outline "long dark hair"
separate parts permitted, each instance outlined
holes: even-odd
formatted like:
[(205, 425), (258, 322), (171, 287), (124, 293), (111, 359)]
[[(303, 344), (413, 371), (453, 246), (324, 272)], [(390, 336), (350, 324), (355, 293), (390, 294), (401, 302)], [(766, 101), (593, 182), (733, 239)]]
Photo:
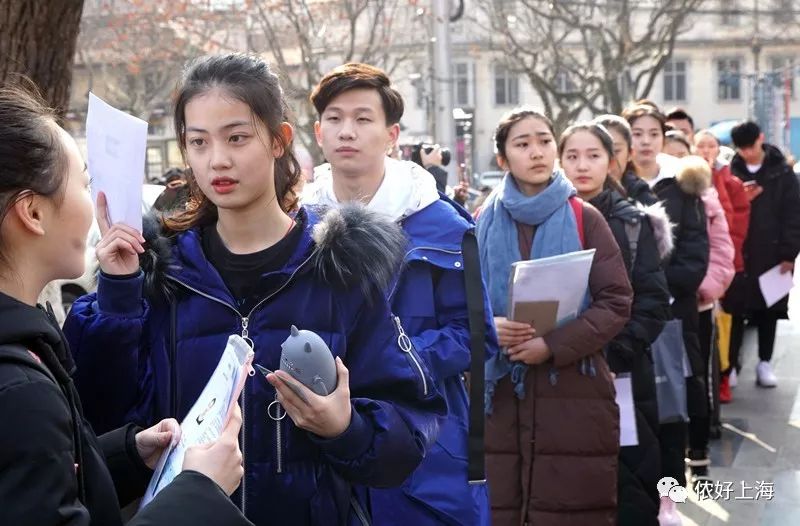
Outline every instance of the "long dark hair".
[[(278, 142), (284, 154), (275, 159), (275, 191), (282, 210), (289, 211), (295, 207), (298, 199), (293, 190), (301, 176), (301, 170), (292, 150), (292, 141), (285, 138), (280, 126), (289, 120), (289, 109), (277, 76), (266, 62), (257, 56), (239, 53), (201, 57), (188, 64), (177, 92), (174, 107), (174, 127), (182, 154), (186, 157), (185, 126), (185, 108), (191, 99), (214, 88), (221, 88), (229, 95), (247, 104), (254, 116), (264, 124), (269, 133), (269, 140)], [(191, 170), (187, 170), (187, 179), (190, 189), (190, 195), (186, 209), (164, 218), (165, 227), (174, 232), (185, 231), (197, 225), (213, 221), (217, 216), (217, 208), (201, 191)]]
[[(63, 198), (64, 186), (68, 161), (57, 127), (57, 118), (55, 112), (47, 106), (33, 82), (21, 77), (16, 82), (0, 87), (0, 225), (16, 202), (29, 193), (57, 199)], [(0, 262), (8, 264), (9, 260), (0, 240)]]

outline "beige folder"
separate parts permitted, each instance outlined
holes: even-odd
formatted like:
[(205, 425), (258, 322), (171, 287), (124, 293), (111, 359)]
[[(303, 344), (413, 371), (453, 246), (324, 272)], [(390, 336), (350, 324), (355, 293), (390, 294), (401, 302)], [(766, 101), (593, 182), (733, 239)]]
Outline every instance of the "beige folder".
[(513, 313), (512, 320), (530, 324), (536, 331), (536, 337), (540, 337), (544, 336), (556, 327), (557, 321), (558, 305), (559, 301), (527, 301), (523, 302), (518, 302), (513, 305)]

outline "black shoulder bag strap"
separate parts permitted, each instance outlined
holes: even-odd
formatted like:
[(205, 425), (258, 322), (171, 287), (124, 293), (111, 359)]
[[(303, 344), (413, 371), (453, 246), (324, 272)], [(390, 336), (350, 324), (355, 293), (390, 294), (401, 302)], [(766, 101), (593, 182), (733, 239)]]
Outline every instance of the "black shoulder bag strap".
[(484, 456), (485, 417), (484, 412), (484, 376), (486, 329), (482, 278), (477, 240), (472, 229), (465, 233), (462, 244), (466, 298), (468, 307), (471, 355), (469, 394), (470, 405), (469, 412), (468, 456), (468, 479), (470, 484), (486, 483)]

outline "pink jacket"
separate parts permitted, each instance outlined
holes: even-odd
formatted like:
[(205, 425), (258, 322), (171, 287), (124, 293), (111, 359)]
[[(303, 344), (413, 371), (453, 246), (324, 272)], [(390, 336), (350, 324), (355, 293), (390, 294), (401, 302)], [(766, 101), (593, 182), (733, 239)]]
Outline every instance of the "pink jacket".
[(708, 270), (698, 290), (699, 305), (703, 306), (721, 298), (729, 286), (735, 274), (734, 261), (734, 248), (724, 210), (722, 206), (715, 188), (711, 187), (704, 191), (701, 197), (705, 206), (710, 253)]

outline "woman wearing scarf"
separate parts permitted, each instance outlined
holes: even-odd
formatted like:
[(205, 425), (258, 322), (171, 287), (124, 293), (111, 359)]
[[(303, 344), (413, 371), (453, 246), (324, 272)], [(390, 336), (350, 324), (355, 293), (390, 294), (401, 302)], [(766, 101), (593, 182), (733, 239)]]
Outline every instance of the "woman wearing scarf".
[[(579, 524), (614, 525), (616, 521), (617, 459), (619, 448), (619, 415), (614, 399), (613, 379), (601, 350), (624, 326), (630, 314), (632, 292), (621, 253), (601, 213), (575, 196), (576, 190), (560, 171), (554, 171), (556, 144), (552, 124), (544, 115), (530, 109), (514, 110), (499, 123), (495, 135), (498, 162), (507, 172), (502, 182), (487, 199), (477, 223), (482, 268), (495, 314), (500, 344), (505, 350), (486, 363), (487, 399), (486, 452), (493, 525), (502, 526), (526, 523), (553, 526)], [(597, 249), (589, 278), (589, 297), (580, 316), (539, 337), (531, 326), (507, 320), (508, 282), (512, 262), (549, 257), (585, 249)]]

